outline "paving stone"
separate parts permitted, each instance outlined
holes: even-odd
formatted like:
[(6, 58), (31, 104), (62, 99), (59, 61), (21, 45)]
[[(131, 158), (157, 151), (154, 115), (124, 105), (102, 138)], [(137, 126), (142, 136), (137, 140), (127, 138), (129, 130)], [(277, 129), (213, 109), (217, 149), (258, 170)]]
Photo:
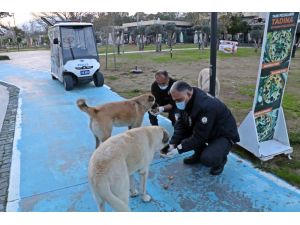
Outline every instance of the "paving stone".
[(16, 116), (18, 104), (19, 90), (18, 88), (12, 85), (4, 83), (5, 82), (0, 81), (0, 85), (6, 86), (9, 93), (9, 100), (5, 116), (0, 133), (0, 211), (5, 211), (6, 204), (8, 191), (10, 171), (13, 145), (15, 128)]

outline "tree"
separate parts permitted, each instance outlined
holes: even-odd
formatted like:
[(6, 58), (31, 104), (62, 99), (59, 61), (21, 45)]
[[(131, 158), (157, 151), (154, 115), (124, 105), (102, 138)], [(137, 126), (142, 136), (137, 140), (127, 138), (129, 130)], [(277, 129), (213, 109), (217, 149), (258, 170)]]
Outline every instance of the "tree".
[(182, 18), (186, 21), (190, 22), (191, 23), (195, 26), (196, 25), (207, 25), (209, 23), (210, 17), (210, 13), (202, 12), (189, 12), (187, 13), (182, 15), (181, 18)]
[(198, 43), (197, 43), (198, 45), (198, 49), (200, 49), (198, 50), (203, 49), (204, 46), (203, 39), (202, 26), (198, 25), (197, 25), (192, 28), (195, 30), (195, 34), (196, 34), (198, 38)]
[(157, 18), (161, 18), (159, 19), (164, 20), (175, 21), (181, 19), (180, 13), (176, 12), (159, 12), (155, 15), (156, 17)]
[(263, 29), (261, 27), (257, 26), (258, 27), (254, 27), (253, 30), (250, 31), (250, 34), (251, 38), (254, 42), (255, 53), (256, 51), (257, 53), (257, 51), (260, 46), (259, 47), (260, 43), (260, 42), (263, 36)]
[(229, 34), (233, 35), (232, 36), (232, 40), (234, 39), (233, 36), (239, 32), (240, 30), (241, 17), (240, 17), (236, 15), (232, 15), (230, 19), (229, 25), (227, 29)]
[(163, 26), (160, 24), (157, 23), (152, 25), (146, 30), (147, 35), (151, 35), (155, 36), (156, 52), (162, 51), (161, 50), (161, 44), (162, 40)]
[(204, 35), (203, 41), (204, 43), (205, 48), (206, 46), (207, 48), (208, 44), (209, 39), (208, 41), (210, 34), (211, 30), (210, 29), (210, 25), (204, 25), (202, 28), (202, 32)]
[(247, 22), (245, 21), (243, 21), (241, 13), (236, 15), (232, 15), (230, 19), (229, 26), (227, 27), (228, 33), (232, 35), (232, 39), (234, 39), (233, 36), (238, 33), (243, 33), (244, 35), (248, 33), (248, 31), (250, 28)]
[(25, 36), (25, 32), (17, 27), (14, 27), (13, 30), (15, 34), (17, 47), (18, 47), (18, 52), (19, 50), (20, 44), (22, 41), (22, 40)]
[(170, 22), (166, 24), (165, 27), (164, 27), (167, 34), (167, 45), (169, 46), (170, 50), (170, 55), (172, 59), (172, 47), (176, 40), (176, 24), (172, 22)]
[(120, 48), (121, 46), (124, 42), (123, 38), (124, 38), (123, 34), (124, 30), (121, 28), (116, 30), (115, 29), (115, 33), (117, 48), (117, 53), (120, 54)]
[(145, 26), (141, 25), (139, 27), (139, 24), (136, 30), (137, 34), (137, 42), (139, 49), (139, 51), (143, 51), (144, 49), (144, 40), (146, 32), (146, 30)]
[(232, 15), (232, 13), (226, 13), (222, 15), (220, 15), (219, 20), (218, 26), (219, 32), (222, 36), (222, 39), (226, 40), (227, 39), (228, 29), (229, 25), (230, 27), (230, 19)]
[(10, 13), (6, 12), (0, 12), (0, 34), (2, 33), (1, 30), (1, 29), (6, 30), (10, 29), (9, 28), (1, 22), (1, 18), (2, 20), (3, 18), (12, 16)]

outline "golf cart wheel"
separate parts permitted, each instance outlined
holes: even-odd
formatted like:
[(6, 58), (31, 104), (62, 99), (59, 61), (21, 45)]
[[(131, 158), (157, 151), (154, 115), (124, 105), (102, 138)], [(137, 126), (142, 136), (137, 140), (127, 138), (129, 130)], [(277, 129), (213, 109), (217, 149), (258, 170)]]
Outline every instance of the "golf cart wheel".
[(52, 79), (53, 80), (57, 80), (57, 78), (55, 76), (51, 75)]
[(103, 86), (104, 82), (104, 78), (103, 74), (99, 71), (97, 71), (93, 76), (94, 83), (96, 87), (100, 87)]
[(63, 81), (64, 87), (66, 91), (69, 91), (73, 89), (74, 83), (73, 79), (71, 75), (68, 74), (63, 76)]

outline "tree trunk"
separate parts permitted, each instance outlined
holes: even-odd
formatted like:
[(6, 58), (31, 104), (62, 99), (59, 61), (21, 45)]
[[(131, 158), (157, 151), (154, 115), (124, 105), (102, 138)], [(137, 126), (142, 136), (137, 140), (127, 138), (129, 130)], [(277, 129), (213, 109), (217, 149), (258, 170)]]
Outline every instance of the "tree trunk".
[(107, 71), (108, 59), (108, 35), (107, 33), (106, 45), (105, 58), (106, 59), (105, 62), (105, 68)]
[(159, 45), (158, 40), (158, 35), (157, 33), (155, 38), (156, 48), (156, 52), (160, 51), (159, 50), (159, 48), (158, 43)]
[(121, 45), (119, 43), (118, 48), (118, 54), (120, 54), (120, 49)]
[(257, 53), (258, 49), (258, 45), (255, 39), (254, 40), (254, 45), (255, 51), (254, 49), (255, 53)]
[(144, 35), (140, 36), (142, 37), (141, 48), (143, 52), (144, 49)]

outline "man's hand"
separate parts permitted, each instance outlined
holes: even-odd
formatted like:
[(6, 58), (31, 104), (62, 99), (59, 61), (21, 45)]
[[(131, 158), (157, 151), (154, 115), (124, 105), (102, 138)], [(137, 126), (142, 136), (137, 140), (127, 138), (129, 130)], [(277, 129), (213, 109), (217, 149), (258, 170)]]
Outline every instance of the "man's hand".
[(169, 147), (168, 152), (172, 151), (175, 147), (175, 145), (171, 144), (169, 144)]
[(177, 148), (172, 149), (174, 150), (169, 151), (166, 155), (166, 157), (171, 158), (172, 158), (176, 155), (180, 153), (178, 152)]
[(161, 106), (159, 107), (158, 108), (158, 112), (160, 113), (164, 112), (164, 108), (165, 107)]
[(161, 153), (161, 156), (165, 158), (171, 158), (178, 154), (179, 154), (178, 151), (177, 147), (176, 149), (174, 145), (170, 144), (169, 145), (168, 152), (165, 154)]
[(153, 108), (150, 112), (153, 116), (157, 116), (164, 111), (164, 107), (160, 106), (161, 107), (158, 107), (154, 109)]

